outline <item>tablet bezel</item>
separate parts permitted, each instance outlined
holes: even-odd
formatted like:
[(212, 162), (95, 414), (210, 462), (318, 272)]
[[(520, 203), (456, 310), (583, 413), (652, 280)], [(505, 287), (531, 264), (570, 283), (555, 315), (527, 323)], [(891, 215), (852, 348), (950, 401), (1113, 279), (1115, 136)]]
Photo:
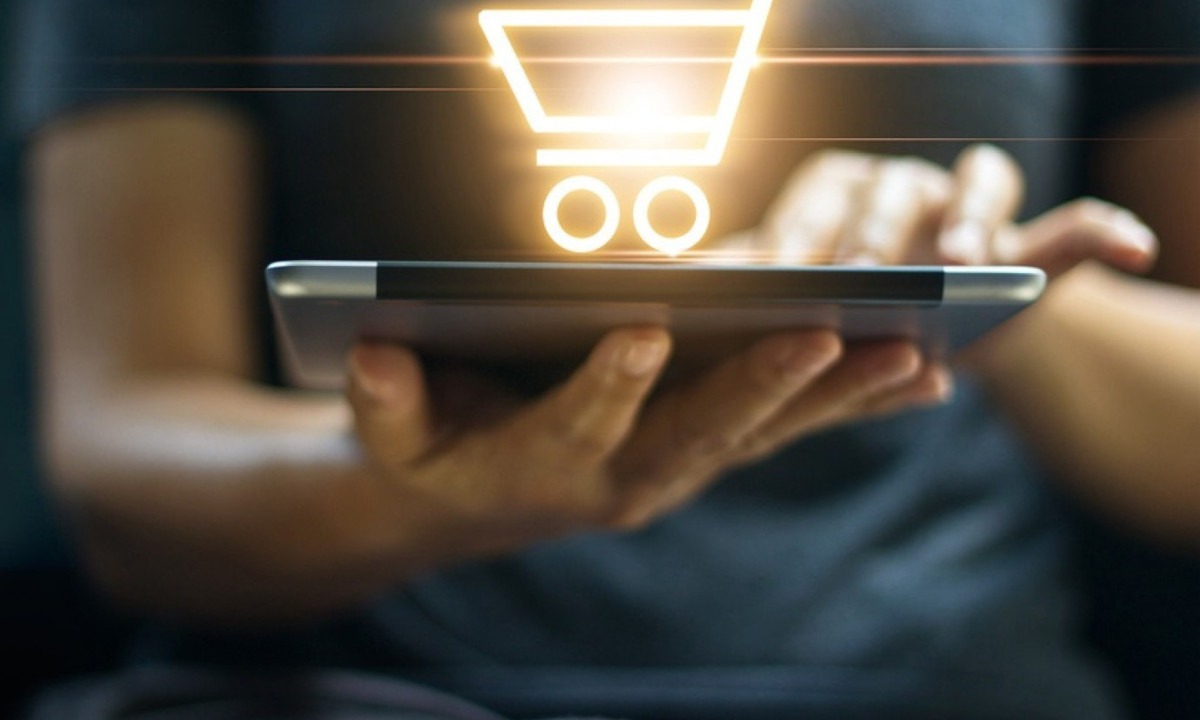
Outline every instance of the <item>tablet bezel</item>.
[(345, 353), (355, 339), (365, 337), (403, 342), (425, 352), (478, 361), (572, 359), (607, 327), (629, 324), (662, 324), (682, 335), (680, 346), (694, 355), (698, 346), (724, 353), (740, 341), (739, 335), (813, 326), (835, 327), (850, 339), (886, 336), (912, 338), (932, 354), (945, 355), (971, 342), (1039, 299), (1047, 283), (1042, 270), (1019, 267), (800, 267), (688, 264), (459, 262), (334, 262), (291, 261), (271, 264), (265, 272), (290, 381), (312, 389), (340, 387)]

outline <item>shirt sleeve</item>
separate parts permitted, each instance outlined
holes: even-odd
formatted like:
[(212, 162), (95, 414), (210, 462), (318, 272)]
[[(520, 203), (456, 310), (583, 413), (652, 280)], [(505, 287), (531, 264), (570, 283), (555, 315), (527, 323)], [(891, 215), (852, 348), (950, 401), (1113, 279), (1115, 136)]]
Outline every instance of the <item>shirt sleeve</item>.
[(1084, 22), (1086, 46), (1084, 50), (1090, 55), (1112, 55), (1113, 62), (1090, 66), (1084, 71), (1085, 81), (1084, 117), (1090, 133), (1101, 133), (1126, 119), (1150, 108), (1200, 91), (1200, 3), (1196, 0), (1088, 0)]
[(237, 56), (252, 55), (256, 42), (255, 3), (241, 0), (21, 0), (15, 30), (15, 78), (10, 120), (19, 132), (28, 132), (59, 115), (96, 103), (170, 95), (203, 88), (205, 95), (221, 96), (217, 89), (236, 87), (247, 82), (247, 64), (228, 61)]

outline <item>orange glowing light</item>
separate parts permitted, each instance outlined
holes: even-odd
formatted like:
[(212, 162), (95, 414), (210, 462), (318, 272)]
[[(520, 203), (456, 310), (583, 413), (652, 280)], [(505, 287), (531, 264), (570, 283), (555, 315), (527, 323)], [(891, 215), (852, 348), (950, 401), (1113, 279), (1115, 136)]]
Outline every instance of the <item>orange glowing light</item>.
[[(584, 176), (576, 176), (562, 181), (549, 193), (544, 206), (543, 217), (545, 226), (552, 239), (562, 248), (575, 253), (589, 253), (604, 247), (615, 235), (619, 225), (620, 211), (617, 197), (610, 187), (598, 179)], [(590, 193), (600, 199), (604, 209), (605, 219), (601, 227), (594, 235), (587, 237), (577, 237), (568, 232), (561, 223), (560, 210), (562, 202), (569, 196), (578, 192)]]
[[(696, 184), (685, 178), (674, 176), (669, 176), (657, 179), (646, 186), (638, 196), (634, 210), (634, 224), (641, 238), (653, 248), (669, 256), (676, 256), (694, 247), (704, 236), (711, 222), (711, 210), (706, 196)], [(695, 217), (692, 228), (679, 237), (666, 237), (654, 229), (649, 217), (650, 207), (659, 196), (667, 192), (678, 192), (686, 196), (691, 202), (695, 210)]]
[[(537, 135), (588, 136), (594, 141), (615, 138), (642, 140), (623, 147), (542, 148), (537, 151), (536, 163), (541, 167), (618, 168), (712, 167), (721, 164), (752, 69), (759, 64), (758, 51), (773, 0), (752, 0), (749, 9), (730, 10), (642, 9), (587, 9), (571, 10), (497, 9), (481, 11), (478, 21), (493, 52), (492, 63), (503, 72), (532, 131)], [(674, 114), (668, 106), (672, 96), (631, 81), (618, 90), (625, 96), (606, 114), (550, 114), (540, 97), (508, 30), (515, 29), (581, 29), (602, 32), (633, 28), (670, 29), (738, 29), (742, 33), (729, 64), (729, 74), (712, 115)], [(696, 245), (707, 231), (711, 217), (707, 198), (698, 186), (683, 178), (673, 176), (656, 179), (640, 193), (634, 212), (635, 226), (645, 243), (669, 255), (677, 255)], [(557, 244), (574, 252), (589, 252), (605, 245), (615, 232), (619, 214), (609, 207), (616, 196), (598, 179), (577, 177), (561, 183), (550, 192), (543, 213), (547, 231)], [(589, 238), (573, 238), (562, 228), (557, 212), (564, 197), (578, 191), (593, 192), (606, 207), (606, 221), (599, 234)], [(649, 223), (649, 206), (657, 196), (668, 191), (679, 191), (692, 202), (697, 216), (693, 228), (678, 238), (663, 237)], [(672, 139), (682, 136), (702, 136), (701, 147), (678, 147)], [(631, 58), (584, 58), (589, 63), (629, 63)]]

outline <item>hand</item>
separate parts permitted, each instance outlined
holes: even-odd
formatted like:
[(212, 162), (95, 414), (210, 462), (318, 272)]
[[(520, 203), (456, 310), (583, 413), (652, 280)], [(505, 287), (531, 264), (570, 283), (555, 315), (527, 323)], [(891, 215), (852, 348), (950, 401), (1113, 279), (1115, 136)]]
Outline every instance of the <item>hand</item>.
[(1126, 271), (1146, 271), (1158, 252), (1154, 234), (1129, 211), (1095, 199), (1079, 199), (1020, 226), (1013, 221), (1023, 198), (1024, 181), (1020, 170), (1009, 154), (987, 144), (966, 149), (951, 171), (916, 158), (891, 158), (832, 151), (819, 154), (798, 169), (754, 238), (753, 254), (775, 262), (822, 264), (827, 263), (885, 265), (902, 264), (1027, 265), (1039, 267), (1055, 278), (1087, 260), (1097, 260)]
[[(352, 351), (349, 398), (355, 412), (358, 437), (379, 480), (393, 488), (417, 525), (413, 565), (428, 566), (463, 558), (514, 550), (542, 539), (598, 528), (637, 528), (688, 501), (730, 468), (765, 456), (800, 437), (833, 425), (911, 406), (941, 402), (950, 395), (950, 376), (943, 366), (927, 364), (911, 344), (892, 341), (847, 349), (829, 330), (771, 336), (687, 384), (651, 396), (670, 352), (671, 338), (660, 329), (626, 329), (609, 334), (571, 378), (536, 401), (516, 405), (479, 385), (458, 416), (434, 399), (416, 356), (402, 347), (364, 344)], [(467, 415), (487, 415), (485, 422), (462, 422)]]

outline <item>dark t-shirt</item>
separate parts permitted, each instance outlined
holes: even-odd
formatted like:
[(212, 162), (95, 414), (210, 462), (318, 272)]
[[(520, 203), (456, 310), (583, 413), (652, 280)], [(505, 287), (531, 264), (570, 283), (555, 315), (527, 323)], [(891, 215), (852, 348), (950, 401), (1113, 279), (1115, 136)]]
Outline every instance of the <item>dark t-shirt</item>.
[[(968, 383), (953, 405), (808, 438), (766, 462), (732, 475), (692, 505), (637, 534), (592, 534), (546, 544), (506, 558), (447, 569), (324, 626), (282, 637), (218, 637), (181, 632), (160, 634), (146, 654), (204, 661), (275, 661), (370, 668), (422, 680), (516, 715), (586, 712), (658, 718), (901, 717), (1114, 717), (1117, 706), (1100, 674), (1075, 644), (1074, 610), (1059, 523), (1042, 478), (984, 398)], [(36, 123), (76, 105), (127, 96), (134, 87), (362, 88), (361, 92), (204, 93), (206, 100), (237, 103), (261, 123), (269, 160), (271, 220), (263, 259), (537, 256), (548, 246), (535, 225), (541, 197), (563, 175), (533, 166), (534, 141), (501, 77), (485, 63), (390, 63), (389, 56), (478, 57), (487, 51), (472, 17), (477, 3), (401, 0), (361, 2), (282, 0), (151, 3), (38, 0), (30, 3), (26, 119)], [(1018, 157), (1029, 174), (1030, 213), (1073, 196), (1088, 144), (1064, 139), (1095, 134), (1123, 114), (1196, 85), (1195, 66), (1094, 71), (1091, 77), (1072, 64), (935, 65), (891, 63), (765, 65), (753, 77), (725, 164), (693, 174), (711, 194), (717, 232), (752, 225), (794, 164), (818, 147), (837, 146), (950, 160), (972, 138), (996, 139)], [(806, 50), (814, 54), (872, 56), (933, 48), (1034, 52), (1122, 45), (1165, 52), (1197, 47), (1200, 4), (1184, 0), (1138, 3), (1055, 0), (780, 0), (770, 22), (764, 52)], [(129, 58), (199, 56), (310, 57), (375, 56), (367, 64), (143, 62)]]

